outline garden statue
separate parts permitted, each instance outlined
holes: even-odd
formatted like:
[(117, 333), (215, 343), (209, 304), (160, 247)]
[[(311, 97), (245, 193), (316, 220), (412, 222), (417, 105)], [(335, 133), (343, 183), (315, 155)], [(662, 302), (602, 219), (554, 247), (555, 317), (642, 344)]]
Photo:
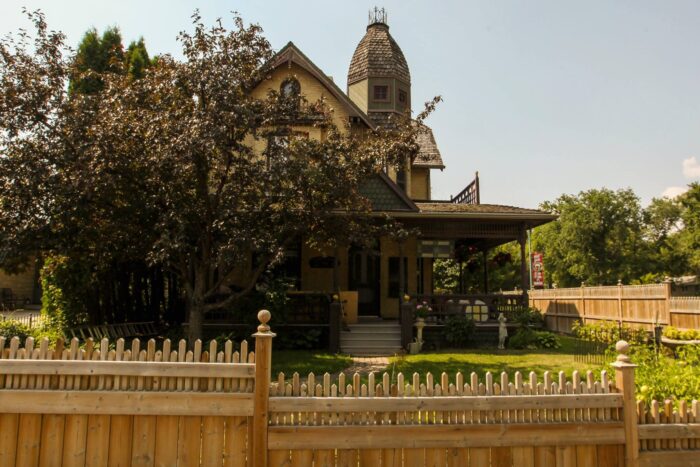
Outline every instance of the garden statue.
[(505, 324), (507, 320), (503, 313), (500, 313), (498, 317), (499, 325), (498, 329), (499, 331), (498, 335), (499, 337), (498, 349), (505, 349), (505, 341), (508, 335), (507, 329)]

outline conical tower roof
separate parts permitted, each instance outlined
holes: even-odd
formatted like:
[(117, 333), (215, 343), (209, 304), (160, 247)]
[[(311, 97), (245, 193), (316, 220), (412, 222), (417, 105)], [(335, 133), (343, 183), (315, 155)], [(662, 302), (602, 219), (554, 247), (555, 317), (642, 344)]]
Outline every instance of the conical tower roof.
[(378, 17), (375, 13), (374, 18), (370, 17), (370, 23), (367, 28), (367, 32), (358, 45), (352, 58), (348, 73), (348, 86), (367, 78), (396, 78), (410, 85), (410, 72), (405, 57), (399, 46), (390, 34), (385, 14)]

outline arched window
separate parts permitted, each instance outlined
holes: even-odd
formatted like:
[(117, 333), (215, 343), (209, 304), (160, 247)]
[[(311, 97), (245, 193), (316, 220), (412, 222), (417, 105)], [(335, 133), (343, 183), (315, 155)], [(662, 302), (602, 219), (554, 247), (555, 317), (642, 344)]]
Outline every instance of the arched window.
[(281, 83), (280, 88), (280, 94), (282, 98), (287, 99), (295, 99), (299, 97), (300, 93), (300, 86), (299, 81), (292, 77), (288, 77)]

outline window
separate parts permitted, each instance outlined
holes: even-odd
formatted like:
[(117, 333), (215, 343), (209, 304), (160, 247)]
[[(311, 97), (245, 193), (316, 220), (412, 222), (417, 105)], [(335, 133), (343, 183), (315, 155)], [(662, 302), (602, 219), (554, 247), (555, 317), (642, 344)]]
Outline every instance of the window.
[(404, 107), (408, 104), (408, 95), (406, 91), (402, 89), (400, 89), (398, 95), (398, 100), (401, 106)]
[(286, 79), (281, 83), (280, 88), (280, 93), (283, 98), (288, 99), (298, 97), (300, 93), (300, 85), (298, 81), (294, 78), (291, 77)]
[(389, 102), (389, 85), (375, 85), (373, 88), (373, 101), (382, 101)]
[(405, 192), (406, 192), (407, 184), (407, 178), (406, 171), (403, 169), (399, 169), (397, 172), (396, 178), (396, 182), (399, 187)]

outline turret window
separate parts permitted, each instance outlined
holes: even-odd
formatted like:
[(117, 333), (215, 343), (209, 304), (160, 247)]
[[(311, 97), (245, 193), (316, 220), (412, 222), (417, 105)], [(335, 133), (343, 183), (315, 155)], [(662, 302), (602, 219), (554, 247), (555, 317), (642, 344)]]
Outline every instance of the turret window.
[(407, 92), (405, 90), (401, 89), (400, 88), (398, 95), (398, 99), (399, 103), (405, 106), (407, 104), (408, 96)]
[(373, 88), (373, 100), (378, 101), (389, 102), (389, 85), (374, 85)]

